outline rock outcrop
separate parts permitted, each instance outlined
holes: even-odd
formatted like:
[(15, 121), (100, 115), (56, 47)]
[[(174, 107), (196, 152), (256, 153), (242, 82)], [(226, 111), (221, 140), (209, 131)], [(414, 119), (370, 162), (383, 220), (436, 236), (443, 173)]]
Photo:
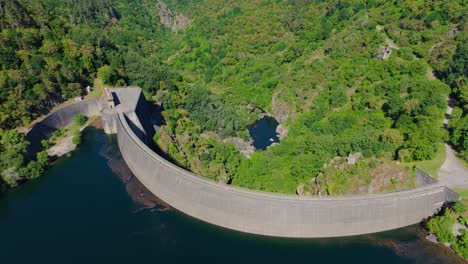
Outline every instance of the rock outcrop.
[(240, 152), (246, 156), (246, 157), (250, 158), (252, 154), (253, 154), (255, 150), (252, 140), (247, 141), (242, 139), (243, 138), (235, 137), (230, 137), (223, 140), (225, 142), (230, 142), (236, 146)]
[(192, 20), (186, 16), (182, 14), (177, 14), (173, 13), (165, 3), (161, 1), (157, 1), (157, 5), (159, 12), (160, 21), (165, 27), (170, 28), (173, 32), (177, 32), (183, 30), (187, 28), (192, 24)]

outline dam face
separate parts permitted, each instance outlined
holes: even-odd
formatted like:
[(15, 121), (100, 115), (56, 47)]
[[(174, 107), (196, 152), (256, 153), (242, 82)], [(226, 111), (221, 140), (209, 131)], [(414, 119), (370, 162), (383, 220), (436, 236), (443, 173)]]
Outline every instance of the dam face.
[[(117, 134), (119, 147), (125, 161), (136, 177), (154, 194), (173, 207), (187, 214), (204, 221), (227, 228), (245, 232), (263, 235), (285, 237), (331, 237), (356, 235), (383, 231), (415, 224), (432, 215), (445, 203), (459, 200), (459, 196), (447, 188), (429, 181), (427, 185), (409, 190), (391, 193), (343, 197), (311, 198), (259, 192), (235, 187), (210, 181), (174, 165), (157, 154), (148, 147), (148, 137), (152, 136), (152, 131), (147, 132), (151, 127), (145, 114), (146, 104), (140, 88), (120, 88), (111, 90), (120, 102), (111, 108), (101, 103), (100, 113), (107, 132)], [(423, 172), (418, 172), (419, 177), (427, 177)]]

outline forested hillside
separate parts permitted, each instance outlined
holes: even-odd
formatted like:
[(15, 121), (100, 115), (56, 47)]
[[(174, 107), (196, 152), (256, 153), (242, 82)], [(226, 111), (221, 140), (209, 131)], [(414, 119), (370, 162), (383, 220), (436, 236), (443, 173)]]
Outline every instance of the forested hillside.
[[(48, 112), (51, 108), (67, 99), (83, 94), (85, 86), (93, 84), (93, 80), (98, 76), (106, 83), (120, 85), (135, 84), (143, 87), (150, 92), (155, 92), (158, 88), (159, 82), (169, 77), (162, 61), (159, 40), (165, 38), (165, 31), (159, 26), (155, 3), (120, 1), (103, 0), (99, 1), (56, 0), (0, 0), (0, 137), (0, 167), (2, 182), (12, 186), (23, 179), (36, 177), (41, 174), (45, 166), (44, 162), (31, 162), (25, 152), (27, 143), (14, 128), (29, 125), (32, 120)], [(172, 81), (165, 81), (169, 87)]]
[(81, 94), (86, 86), (93, 83), (98, 71), (102, 67), (101, 72), (106, 82), (123, 85), (132, 82), (152, 90), (163, 75), (164, 68), (160, 63), (157, 40), (163, 38), (156, 21), (142, 3), (130, 5), (127, 1), (114, 2), (109, 0), (95, 1), (78, 1), (70, 0), (54, 1), (44, 0), (26, 1), (0, 1), (0, 28), (2, 32), (0, 39), (0, 61), (2, 68), (0, 75), (0, 97), (1, 109), (0, 124), (2, 128), (10, 128), (20, 125), (28, 125), (31, 120), (41, 114), (46, 113), (54, 104)]
[[(450, 135), (441, 127), (449, 93), (456, 101), (455, 119), (451, 121), (452, 141), (466, 157), (466, 145), (467, 121), (461, 108), (466, 104), (466, 55), (462, 53), (466, 44), (465, 16), (467, 9), (460, 1), (399, 1), (395, 3), (384, 1), (199, 1), (187, 4), (183, 1), (169, 1), (169, 6), (192, 19), (194, 23), (183, 33), (178, 33), (173, 54), (167, 61), (168, 66), (183, 75), (177, 91), (159, 91), (156, 99), (164, 104), (167, 125), (157, 136), (156, 141), (183, 166), (219, 181), (260, 190), (317, 194), (365, 193), (412, 187), (410, 167), (416, 161), (433, 159)], [(246, 158), (230, 143), (220, 143), (222, 138), (234, 136), (246, 138), (245, 127), (259, 116), (259, 108), (274, 116), (289, 131), (280, 144)], [(363, 157), (353, 165), (346, 164), (345, 157), (356, 152), (362, 153)], [(389, 58), (382, 61), (384, 47), (391, 51)]]
[[(163, 106), (165, 123), (155, 138), (159, 146), (181, 166), (212, 179), (248, 188), (286, 193), (321, 194), (367, 193), (412, 187), (410, 162), (434, 159), (443, 141), (450, 141), (466, 160), (468, 147), (467, 90), (466, 6), (463, 1), (307, 1), (228, 1), (206, 0), (188, 1), (110, 0), (92, 1), (58, 0), (0, 0), (0, 62), (0, 127), (5, 130), (28, 124), (35, 118), (63, 100), (77, 95), (98, 76), (108, 85), (140, 85), (149, 99)], [(247, 126), (264, 114), (273, 115), (283, 129), (281, 143), (247, 157), (240, 153), (238, 141), (248, 141)], [(449, 125), (449, 133), (441, 127), (449, 95), (455, 100), (454, 117)], [(347, 164), (345, 157), (358, 152), (363, 156), (354, 164)]]

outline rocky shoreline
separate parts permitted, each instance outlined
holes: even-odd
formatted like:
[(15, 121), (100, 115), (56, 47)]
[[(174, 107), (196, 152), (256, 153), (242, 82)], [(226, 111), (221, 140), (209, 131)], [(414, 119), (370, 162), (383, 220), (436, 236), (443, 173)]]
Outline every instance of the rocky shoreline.
[[(58, 140), (53, 146), (46, 150), (49, 157), (53, 160), (54, 160), (63, 156), (69, 155), (72, 152), (77, 148), (77, 145), (73, 143), (73, 136), (74, 135), (70, 134)], [(88, 127), (93, 127), (97, 129), (103, 129), (102, 123), (100, 117), (98, 117), (93, 119), (90, 123), (80, 128), (80, 132), (81, 131)]]

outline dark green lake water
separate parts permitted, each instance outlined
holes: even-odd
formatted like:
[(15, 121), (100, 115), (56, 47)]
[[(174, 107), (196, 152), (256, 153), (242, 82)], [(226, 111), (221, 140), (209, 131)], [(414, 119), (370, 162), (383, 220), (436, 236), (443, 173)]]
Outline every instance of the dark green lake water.
[(154, 197), (146, 192), (132, 176), (121, 159), (115, 138), (93, 128), (87, 128), (82, 146), (70, 157), (59, 160), (42, 178), (27, 183), (0, 197), (0, 263), (282, 263), (452, 263), (456, 260), (446, 257), (444, 251), (417, 236), (418, 227), (411, 227), (379, 234), (353, 237), (328, 239), (286, 239), (256, 236), (228, 230), (204, 223), (157, 203)]

